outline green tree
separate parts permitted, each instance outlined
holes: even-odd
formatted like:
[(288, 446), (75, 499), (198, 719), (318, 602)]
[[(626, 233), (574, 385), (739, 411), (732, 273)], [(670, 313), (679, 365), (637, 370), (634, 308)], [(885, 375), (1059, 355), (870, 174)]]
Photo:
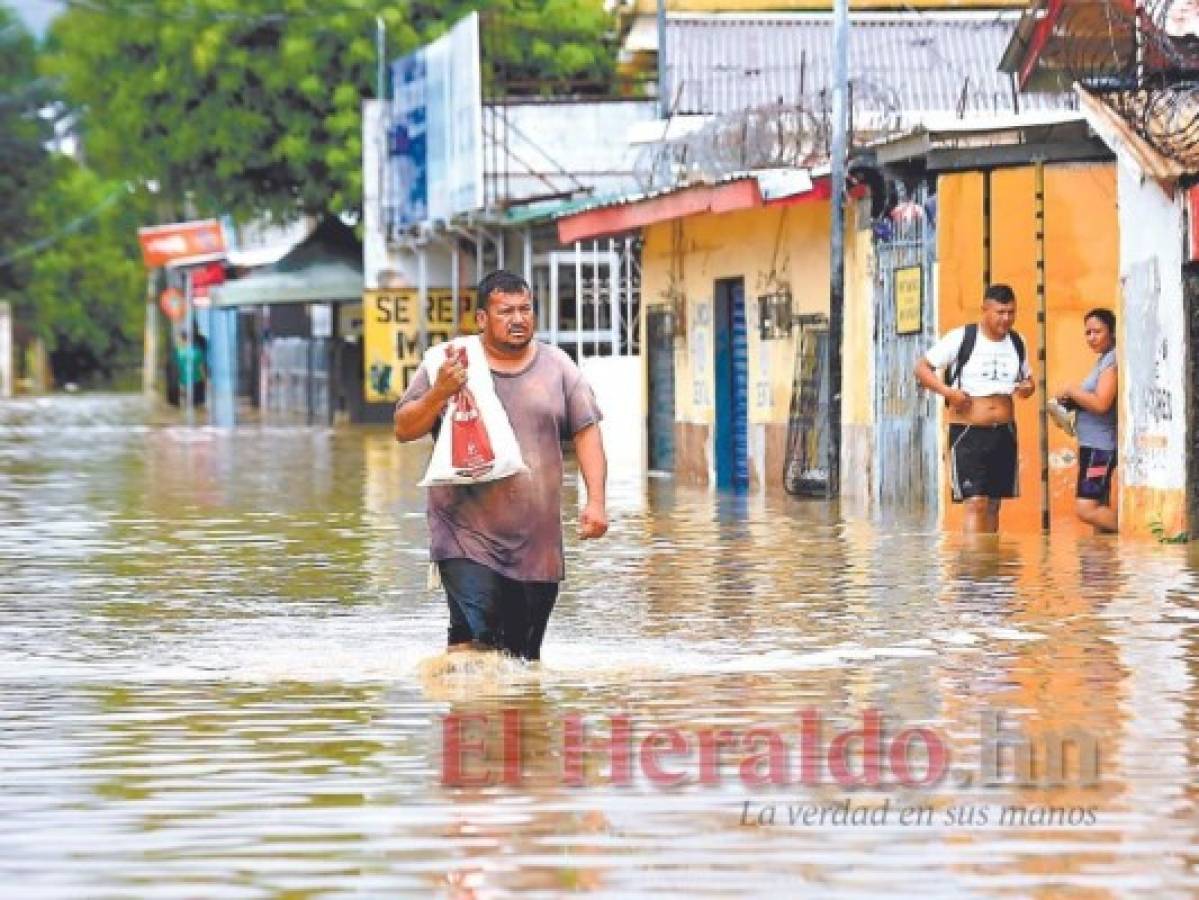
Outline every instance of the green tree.
[(104, 175), (156, 185), (175, 210), (189, 209), (201, 215), (227, 211), (242, 218), (269, 211), (291, 217), (300, 212), (355, 211), (361, 204), (361, 98), (373, 96), (376, 67), (374, 36), (376, 14), (388, 25), (388, 56), (393, 58), (444, 32), (457, 18), (474, 8), (486, 13), (488, 64), (512, 81), (541, 78), (546, 84), (603, 77), (612, 70), (608, 17), (600, 0), (451, 0), (408, 4), (353, 0), (78, 0), (55, 22), (50, 35), (47, 71), (61, 77), (67, 99), (81, 111), (81, 129), (89, 161)]
[(435, 3), (416, 4), (411, 13), (423, 41), (437, 36), (470, 11), (478, 11), (481, 17), (484, 81), (488, 94), (583, 94), (606, 93), (612, 91), (616, 62), (615, 21), (601, 0), (447, 0)]
[(106, 381), (140, 360), (146, 275), (137, 240), (137, 228), (150, 216), (150, 198), (120, 182), (106, 180), (66, 156), (53, 159), (53, 180), (35, 199), (30, 210), (31, 220), (40, 233), (52, 236), (54, 241), (31, 257), (25, 294), (29, 302), (28, 320), (45, 341), (51, 353), (57, 380), (80, 381), (97, 374)]
[(0, 199), (0, 287), (0, 298), (13, 298), (20, 310), (24, 304), (21, 290), (26, 280), (30, 245), (37, 237), (28, 213), (30, 204), (49, 182), (51, 176), (45, 144), (52, 135), (52, 122), (40, 112), (48, 102), (48, 84), (36, 74), (36, 43), (7, 7), (0, 5)]

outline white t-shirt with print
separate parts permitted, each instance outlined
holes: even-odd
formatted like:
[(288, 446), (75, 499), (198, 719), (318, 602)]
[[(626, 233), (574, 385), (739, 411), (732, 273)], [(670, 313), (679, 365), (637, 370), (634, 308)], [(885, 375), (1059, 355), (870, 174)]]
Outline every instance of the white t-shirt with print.
[[(972, 398), (1012, 393), (1020, 381), (1030, 377), (1031, 371), (1027, 359), (1021, 364), (1014, 343), (1009, 334), (999, 341), (991, 341), (979, 327), (973, 350), (955, 385)], [(965, 333), (965, 326), (949, 331), (927, 351), (925, 358), (934, 369), (942, 369), (956, 361)]]

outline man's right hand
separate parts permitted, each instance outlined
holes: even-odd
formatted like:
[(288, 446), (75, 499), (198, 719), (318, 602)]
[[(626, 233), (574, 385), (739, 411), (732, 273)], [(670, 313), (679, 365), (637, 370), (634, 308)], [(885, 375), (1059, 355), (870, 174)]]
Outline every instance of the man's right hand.
[(447, 401), (465, 385), (467, 380), (467, 370), (452, 357), (445, 360), (438, 371), (436, 380), (431, 390), (437, 394), (443, 401)]
[(950, 409), (960, 415), (964, 415), (968, 414), (972, 406), (972, 398), (962, 390), (958, 389), (950, 389), (946, 396)]

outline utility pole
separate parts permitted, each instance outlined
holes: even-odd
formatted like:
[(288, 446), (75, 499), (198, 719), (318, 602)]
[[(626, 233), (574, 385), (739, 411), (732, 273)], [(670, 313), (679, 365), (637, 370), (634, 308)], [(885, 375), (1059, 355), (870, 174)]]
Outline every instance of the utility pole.
[(670, 113), (669, 87), (666, 70), (666, 0), (657, 0), (657, 64), (659, 111), (660, 118), (668, 120)]
[(190, 268), (185, 268), (184, 273), (185, 318), (184, 327), (186, 355), (183, 365), (183, 385), (182, 398), (185, 414), (185, 423), (189, 430), (194, 426), (193, 369), (193, 351), (195, 338), (193, 318), (193, 283), (192, 272)]
[(149, 395), (155, 393), (158, 367), (158, 340), (159, 334), (158, 311), (156, 296), (157, 279), (155, 270), (151, 269), (147, 275), (146, 303), (143, 342), (143, 361), (142, 384), (143, 394)]
[(842, 408), (842, 344), (844, 313), (844, 208), (848, 144), (847, 104), (848, 88), (848, 41), (849, 35), (848, 0), (834, 0), (834, 71), (832, 98), (832, 140), (830, 166), (830, 205), (831, 213), (830, 256), (830, 308), (828, 338), (829, 389), (829, 426), (827, 496), (831, 499), (839, 496)]

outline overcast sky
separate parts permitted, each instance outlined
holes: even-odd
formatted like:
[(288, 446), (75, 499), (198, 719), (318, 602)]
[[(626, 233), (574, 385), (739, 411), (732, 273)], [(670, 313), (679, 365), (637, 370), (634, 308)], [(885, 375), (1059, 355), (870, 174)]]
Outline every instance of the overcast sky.
[(16, 11), (31, 31), (39, 36), (43, 35), (50, 20), (61, 11), (62, 5), (58, 0), (0, 0), (4, 4)]

